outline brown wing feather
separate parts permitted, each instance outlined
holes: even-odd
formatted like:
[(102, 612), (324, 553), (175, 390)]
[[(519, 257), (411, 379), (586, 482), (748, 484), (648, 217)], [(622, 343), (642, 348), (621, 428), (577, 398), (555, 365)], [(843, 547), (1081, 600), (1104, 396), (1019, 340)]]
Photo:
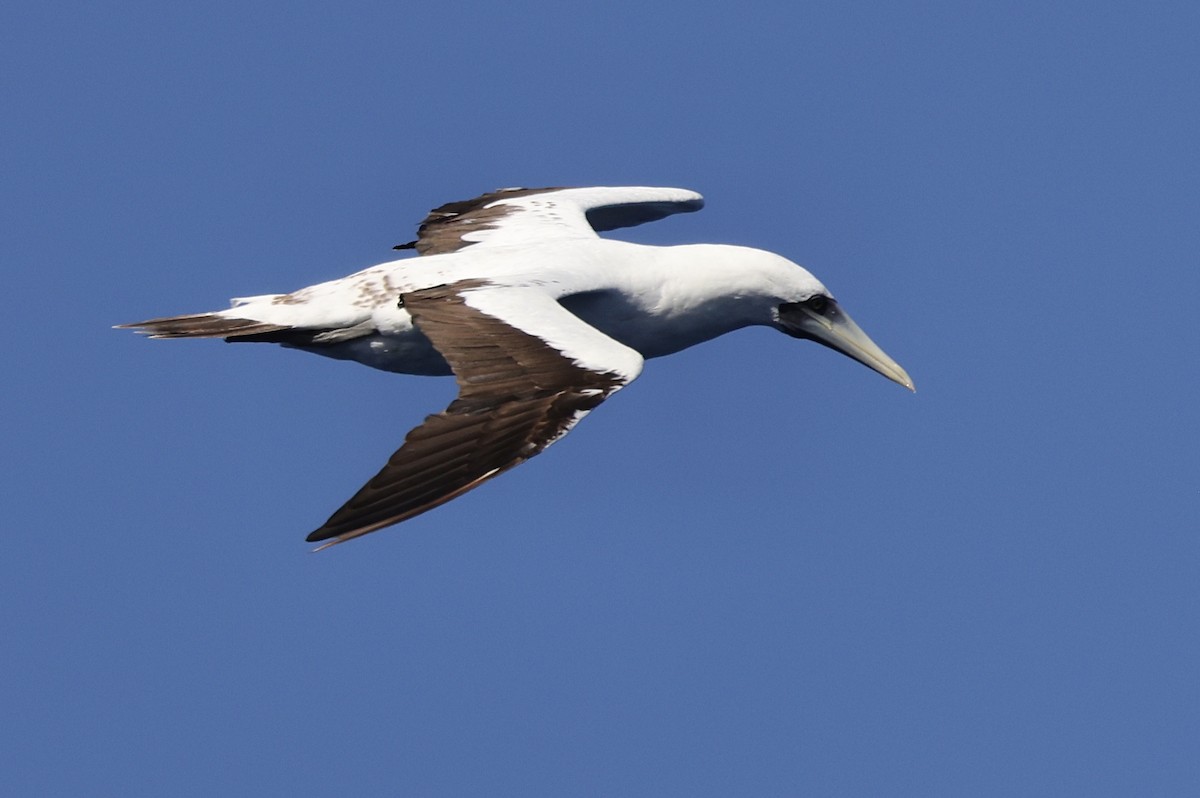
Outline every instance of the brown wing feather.
[[(398, 250), (415, 249), (422, 256), (455, 252), (479, 242), (463, 240), (467, 234), (496, 229), (512, 214), (523, 212), (522, 207), (509, 204), (488, 206), (497, 201), (565, 191), (566, 187), (510, 188), (487, 193), (473, 199), (447, 203), (432, 210), (420, 224), (417, 239), (394, 247)], [(696, 211), (703, 207), (703, 200), (697, 195), (691, 198), (632, 199), (597, 205), (586, 205), (583, 209), (588, 223), (595, 232), (603, 232), (659, 220), (673, 214)], [(647, 189), (632, 189), (643, 193)]]
[(498, 200), (509, 199), (561, 190), (557, 187), (547, 188), (524, 188), (502, 189), (468, 200), (447, 203), (432, 210), (420, 224), (417, 240), (398, 245), (394, 249), (416, 249), (420, 255), (441, 254), (458, 251), (474, 242), (462, 240), (464, 235), (480, 230), (491, 229), (502, 219), (514, 210), (511, 206), (485, 207)]
[(481, 284), (467, 282), (404, 294), (404, 306), (452, 367), (461, 392), (445, 411), (431, 416), (406, 436), (405, 443), (389, 460), (387, 465), (306, 540), (341, 542), (408, 519), (444, 503), (541, 452), (626, 381), (619, 374), (595, 372), (577, 365), (541, 340), (465, 304), (461, 292)]

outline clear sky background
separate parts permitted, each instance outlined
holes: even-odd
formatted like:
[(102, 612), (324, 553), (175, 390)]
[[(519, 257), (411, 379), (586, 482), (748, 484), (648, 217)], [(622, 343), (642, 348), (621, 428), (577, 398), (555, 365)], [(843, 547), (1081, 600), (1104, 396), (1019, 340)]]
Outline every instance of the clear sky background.
[[(0, 791), (7, 795), (713, 795), (1200, 795), (1200, 335), (1200, 8), (1194, 3), (646, 3), (7, 3), (0, 12), (0, 251), (4, 265), (3, 556), (0, 560)], [(229, 297), (296, 289), (389, 259), (429, 208), (504, 185), (682, 185), (706, 194), (706, 210), (622, 233), (643, 243), (728, 242), (771, 248), (809, 267), (918, 384), (915, 396), (844, 357), (767, 330), (749, 330), (659, 361), (543, 457), (420, 519), (317, 555), (302, 539), (376, 471), (410, 427), (453, 397), (452, 380), (395, 376), (275, 347), (142, 339), (111, 324), (225, 307)]]

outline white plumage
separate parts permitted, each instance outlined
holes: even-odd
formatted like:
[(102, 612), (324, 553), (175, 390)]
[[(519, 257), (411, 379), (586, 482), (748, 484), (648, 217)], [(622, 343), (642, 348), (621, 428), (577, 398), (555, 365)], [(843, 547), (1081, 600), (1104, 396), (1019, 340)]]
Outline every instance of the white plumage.
[(386, 467), (308, 539), (337, 543), (409, 518), (443, 503), (547, 448), (604, 399), (640, 374), (644, 359), (666, 355), (742, 327), (760, 324), (837, 349), (911, 389), (909, 376), (861, 332), (813, 274), (780, 256), (752, 248), (719, 245), (647, 246), (599, 238), (598, 233), (701, 208), (704, 200), (695, 192), (671, 188), (508, 189), (436, 208), (422, 223), (417, 240), (396, 249), (415, 249), (423, 256), (382, 263), (349, 276), (287, 293), (236, 299), (228, 310), (151, 320), (131, 325), (154, 337), (222, 337), (229, 341), (273, 342), (394, 372), (425, 375), (456, 374), (461, 394), (449, 408), (414, 429)]

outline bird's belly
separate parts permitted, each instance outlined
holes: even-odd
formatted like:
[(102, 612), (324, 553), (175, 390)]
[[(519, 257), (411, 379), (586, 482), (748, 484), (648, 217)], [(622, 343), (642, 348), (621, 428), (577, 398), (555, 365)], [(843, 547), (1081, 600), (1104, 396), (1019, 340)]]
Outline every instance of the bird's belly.
[(565, 297), (559, 301), (565, 307), (584, 321), (614, 339), (635, 350), (648, 359), (672, 354), (716, 336), (708, 326), (699, 324), (685, 317), (677, 318), (655, 315), (635, 305), (615, 292), (594, 292), (588, 294)]
[(295, 348), (332, 358), (353, 361), (381, 370), (397, 373), (430, 376), (444, 376), (452, 374), (450, 367), (425, 336), (414, 330), (403, 334), (384, 334), (376, 333), (331, 345), (299, 346)]

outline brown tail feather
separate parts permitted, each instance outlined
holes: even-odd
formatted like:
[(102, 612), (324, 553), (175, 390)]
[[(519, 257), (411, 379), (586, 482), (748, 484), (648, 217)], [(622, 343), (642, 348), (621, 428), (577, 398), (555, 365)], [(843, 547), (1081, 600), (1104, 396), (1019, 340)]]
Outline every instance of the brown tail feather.
[(285, 325), (276, 325), (247, 319), (231, 318), (211, 313), (202, 313), (152, 319), (136, 323), (117, 325), (117, 329), (136, 329), (152, 338), (228, 338), (235, 339), (244, 336), (267, 334), (291, 329)]

